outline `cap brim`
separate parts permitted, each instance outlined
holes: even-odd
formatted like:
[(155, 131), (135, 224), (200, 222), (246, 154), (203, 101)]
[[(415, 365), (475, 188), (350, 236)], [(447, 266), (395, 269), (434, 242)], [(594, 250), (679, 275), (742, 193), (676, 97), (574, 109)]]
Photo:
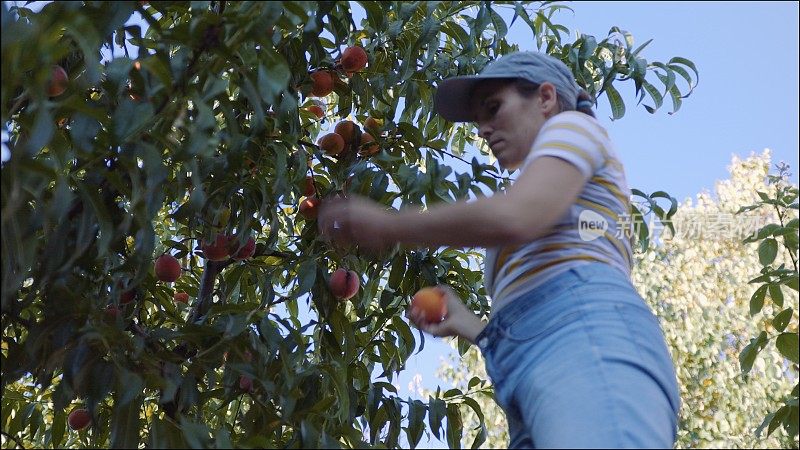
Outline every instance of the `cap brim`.
[(457, 122), (463, 122), (474, 121), (474, 115), (471, 110), (470, 103), (472, 90), (480, 79), (478, 76), (464, 76), (450, 78), (442, 81), (437, 88), (434, 100), (434, 107), (437, 112), (448, 121)]
[(478, 75), (455, 77), (446, 79), (441, 82), (437, 88), (434, 100), (434, 110), (447, 120), (454, 122), (473, 122), (477, 120), (472, 103), (472, 92), (475, 87), (480, 81), (492, 79), (503, 79), (512, 78), (515, 76), (504, 74), (495, 74), (491, 75)]

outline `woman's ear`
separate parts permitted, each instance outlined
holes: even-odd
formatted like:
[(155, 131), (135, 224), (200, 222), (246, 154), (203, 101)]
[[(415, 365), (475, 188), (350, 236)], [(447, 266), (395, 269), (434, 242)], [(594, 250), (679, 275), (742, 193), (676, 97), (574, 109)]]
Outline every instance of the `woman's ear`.
[(558, 109), (558, 102), (556, 88), (551, 82), (544, 82), (539, 86), (538, 93), (539, 103), (544, 114), (549, 117), (559, 112)]

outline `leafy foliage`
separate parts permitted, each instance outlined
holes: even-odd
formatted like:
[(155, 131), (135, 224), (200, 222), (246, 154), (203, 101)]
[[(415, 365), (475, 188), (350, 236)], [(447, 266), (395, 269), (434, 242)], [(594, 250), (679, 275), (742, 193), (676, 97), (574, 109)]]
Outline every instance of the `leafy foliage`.
[[(684, 98), (698, 81), (692, 62), (681, 58), (647, 65), (629, 35), (614, 27), (608, 40), (587, 36), (562, 45), (564, 27), (552, 21), (562, 4), (517, 2), (356, 2), (366, 18), (356, 25), (350, 3), (340, 2), (51, 2), (38, 11), (2, 3), (2, 117), (11, 157), (2, 165), (2, 437), (26, 446), (211, 447), (398, 447), (401, 436), (414, 447), (425, 430), (441, 436), (457, 446), (463, 433), (459, 404), (481, 412), (469, 393), (447, 391), (424, 402), (400, 398), (390, 382), (419, 344), (401, 314), (415, 290), (436, 283), (450, 283), (477, 313), (486, 313), (488, 304), (473, 250), (398, 248), (379, 256), (331, 247), (317, 236), (315, 221), (296, 215), (308, 174), (313, 173), (315, 195), (323, 199), (344, 191), (358, 193), (388, 205), (425, 205), (468, 198), (509, 184), (495, 167), (471, 159), (472, 173), (453, 173), (445, 158), (463, 159), (466, 145), (479, 143), (471, 125), (447, 123), (432, 112), (434, 85), (446, 77), (476, 73), (491, 59), (518, 48), (507, 40), (508, 26), (496, 9), (509, 7), (543, 48), (568, 62), (586, 89), (613, 102), (615, 119), (625, 114), (615, 86), (631, 78), (641, 96), (649, 95), (657, 110), (667, 92)], [(379, 154), (329, 157), (313, 142), (332, 122), (347, 118), (363, 124), (368, 116), (382, 120)], [(201, 243), (221, 234), (233, 236), (236, 249), (254, 235), (258, 245), (251, 260), (205, 261)], [(329, 274), (339, 266), (361, 274), (359, 294), (348, 302), (338, 301), (328, 289)], [(321, 69), (335, 74), (322, 123), (310, 111), (311, 73)], [(347, 75), (336, 62), (345, 46), (362, 45), (369, 56), (367, 69)], [(153, 261), (164, 252), (177, 257), (183, 269), (173, 285), (157, 281)], [(93, 426), (78, 433), (66, 429), (66, 412), (79, 406), (90, 410)], [(48, 96), (52, 66), (60, 65), (70, 77), (63, 94)], [(674, 82), (674, 72), (686, 78), (689, 88), (684, 95)], [(191, 305), (173, 302), (175, 292), (188, 292)], [(655, 72), (665, 95), (645, 80)]]
[[(772, 319), (763, 321), (763, 330), (744, 347), (739, 356), (742, 372), (746, 375), (750, 372), (758, 355), (774, 340), (777, 351), (792, 363), (796, 372), (800, 361), (800, 338), (796, 324), (790, 324), (797, 308), (796, 303), (786, 302), (783, 287), (798, 292), (798, 219), (797, 215), (798, 205), (798, 188), (788, 183), (789, 167), (781, 164), (777, 175), (769, 175), (769, 193), (758, 191), (759, 200), (756, 204), (741, 207), (737, 214), (772, 207), (777, 223), (767, 224), (742, 242), (747, 243), (758, 243), (757, 249), (759, 262), (762, 267), (759, 276), (748, 282), (752, 284), (760, 284), (750, 299), (750, 316), (761, 314), (767, 297), (772, 304)], [(784, 399), (783, 406), (767, 415), (757, 431), (758, 435), (767, 427), (767, 436), (781, 426), (796, 440), (800, 423), (798, 385)], [(781, 246), (791, 263), (788, 267), (786, 262), (777, 259)]]

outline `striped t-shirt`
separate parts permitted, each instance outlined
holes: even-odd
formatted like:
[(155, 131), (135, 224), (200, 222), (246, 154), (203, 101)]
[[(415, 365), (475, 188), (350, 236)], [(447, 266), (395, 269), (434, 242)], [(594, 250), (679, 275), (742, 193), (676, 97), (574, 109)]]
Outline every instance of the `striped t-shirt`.
[(632, 261), (631, 243), (624, 233), (618, 233), (622, 215), (630, 213), (630, 193), (621, 164), (606, 131), (594, 117), (575, 111), (568, 111), (555, 115), (544, 123), (521, 170), (541, 156), (553, 156), (572, 163), (584, 175), (586, 183), (578, 198), (565, 215), (557, 221), (550, 233), (525, 244), (501, 246), (487, 249), (485, 261), (485, 284), (492, 301), (492, 316), (520, 295), (573, 267), (595, 261), (605, 262), (630, 276)]

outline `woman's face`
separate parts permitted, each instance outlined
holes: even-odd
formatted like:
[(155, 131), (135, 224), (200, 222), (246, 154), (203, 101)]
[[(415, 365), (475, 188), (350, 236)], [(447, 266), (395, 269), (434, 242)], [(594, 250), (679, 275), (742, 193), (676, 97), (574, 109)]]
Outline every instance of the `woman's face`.
[(486, 142), (502, 167), (509, 170), (517, 169), (526, 158), (542, 125), (549, 116), (550, 104), (542, 97), (547, 97), (549, 93), (542, 94), (542, 88), (550, 83), (542, 84), (534, 96), (529, 98), (522, 95), (513, 84), (505, 80), (489, 80), (482, 83), (475, 89), (473, 97), (473, 107), (476, 111), (479, 134)]

